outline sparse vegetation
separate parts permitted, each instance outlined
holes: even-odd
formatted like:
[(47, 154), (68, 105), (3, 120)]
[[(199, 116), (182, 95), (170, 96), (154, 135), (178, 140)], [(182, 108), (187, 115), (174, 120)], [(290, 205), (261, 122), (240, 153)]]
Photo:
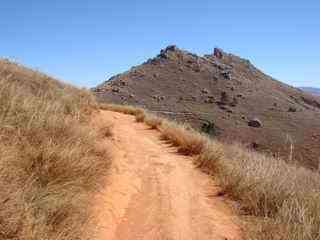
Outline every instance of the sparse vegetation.
[(159, 117), (155, 116), (150, 116), (145, 119), (145, 123), (149, 126), (150, 126), (151, 129), (160, 129), (158, 128), (162, 125), (163, 119)]
[(84, 90), (80, 90), (57, 81), (49, 77), (5, 60), (0, 60), (0, 201), (0, 239), (25, 239), (29, 240), (50, 239), (60, 240), (85, 239), (91, 239), (92, 235), (89, 231), (90, 221), (89, 200), (98, 188), (105, 174), (109, 164), (109, 156), (105, 149), (100, 149), (97, 145), (97, 131), (89, 125), (88, 119), (96, 107), (95, 101), (91, 94)]
[[(289, 164), (284, 161), (254, 152), (250, 151), (239, 145), (227, 145), (208, 138), (191, 129), (187, 126), (182, 126), (165, 120), (161, 120), (156, 128), (160, 130), (162, 139), (170, 142), (174, 145), (178, 147), (178, 151), (188, 155), (194, 155), (195, 163), (201, 169), (214, 177), (220, 184), (223, 193), (240, 203), (239, 209), (243, 215), (244, 220), (249, 223), (247, 227), (248, 234), (245, 239), (254, 239), (269, 240), (273, 239), (290, 240), (305, 240), (320, 239), (320, 178), (319, 173), (304, 168)], [(144, 119), (147, 124), (150, 117), (146, 114)], [(138, 113), (141, 114), (141, 108)]]
[(196, 155), (201, 153), (204, 147), (206, 142), (206, 138), (201, 134), (190, 127), (188, 126), (179, 125), (175, 123), (167, 121), (160, 127), (161, 133), (161, 138), (168, 141), (172, 143), (173, 145), (178, 147), (178, 152), (185, 155)]
[(319, 239), (320, 235), (320, 218), (319, 214), (320, 208), (320, 177), (318, 173), (299, 167), (288, 164), (281, 160), (273, 158), (254, 152), (247, 150), (243, 147), (238, 145), (227, 145), (211, 141), (206, 149), (198, 156), (197, 161), (200, 166), (218, 179), (221, 186), (226, 194), (241, 203), (241, 210), (246, 214), (250, 214), (257, 217), (256, 219), (257, 228), (251, 229), (253, 234), (250, 239), (279, 239), (304, 240)]
[[(211, 52), (203, 56), (194, 54), (178, 47), (168, 46), (155, 57), (148, 60), (142, 64), (111, 78), (93, 89), (99, 101), (123, 104), (139, 104), (150, 110), (163, 111), (163, 115), (172, 116), (176, 114), (176, 119), (184, 119), (193, 126), (199, 128), (203, 123), (202, 130), (213, 137), (217, 136), (224, 141), (234, 140), (240, 142), (255, 143), (259, 144), (258, 151), (273, 152), (285, 159), (291, 151), (285, 135), (289, 133), (294, 141), (295, 147), (291, 155), (293, 160), (301, 165), (311, 169), (317, 169), (320, 150), (316, 143), (320, 138), (312, 135), (320, 135), (320, 121), (315, 121), (319, 118), (320, 102), (318, 98), (276, 80), (259, 70), (247, 60), (219, 49), (217, 55)], [(111, 88), (120, 88), (120, 92), (114, 93)], [(145, 73), (143, 77), (138, 73), (142, 68)], [(129, 97), (133, 94), (134, 98)]]
[(145, 120), (145, 114), (146, 113), (142, 112), (135, 115), (135, 117), (137, 122), (144, 122)]
[(142, 108), (131, 106), (124, 105), (110, 104), (100, 104), (100, 109), (105, 110), (113, 111), (136, 116), (136, 115), (141, 114), (145, 112)]

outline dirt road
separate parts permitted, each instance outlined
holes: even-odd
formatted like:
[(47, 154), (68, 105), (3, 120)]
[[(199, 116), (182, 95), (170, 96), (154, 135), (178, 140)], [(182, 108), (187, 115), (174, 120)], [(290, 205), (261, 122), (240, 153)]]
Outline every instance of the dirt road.
[(216, 239), (231, 240), (240, 239), (240, 229), (235, 223), (236, 219), (222, 198), (217, 196), (217, 188), (211, 179), (193, 166), (191, 158), (177, 154), (175, 149), (160, 141), (158, 132), (150, 129), (144, 124), (135, 122), (134, 117), (115, 112), (103, 111), (96, 121), (107, 121), (113, 124), (114, 137), (111, 141), (114, 163), (104, 191), (95, 204), (99, 222), (99, 229), (97, 239), (105, 240), (129, 240), (142, 239), (149, 240), (156, 239), (163, 240)]

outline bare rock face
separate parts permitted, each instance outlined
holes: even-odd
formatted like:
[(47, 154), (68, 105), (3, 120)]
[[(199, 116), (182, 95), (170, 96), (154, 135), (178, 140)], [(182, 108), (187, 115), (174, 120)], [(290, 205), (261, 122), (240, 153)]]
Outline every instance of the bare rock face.
[(222, 59), (223, 57), (223, 51), (219, 48), (214, 48), (214, 56), (219, 59)]
[(171, 45), (167, 47), (166, 48), (161, 50), (160, 53), (160, 55), (159, 55), (161, 58), (168, 59), (170, 58), (170, 52), (174, 52), (178, 50), (176, 46), (175, 45)]
[(169, 45), (166, 49), (166, 51), (176, 51), (177, 49), (176, 45)]

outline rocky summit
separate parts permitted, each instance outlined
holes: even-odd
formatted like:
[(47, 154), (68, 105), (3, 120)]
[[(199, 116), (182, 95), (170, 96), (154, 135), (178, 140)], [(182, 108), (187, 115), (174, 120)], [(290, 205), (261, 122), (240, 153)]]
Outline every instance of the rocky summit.
[(175, 46), (169, 46), (161, 51), (159, 55), (138, 66), (132, 68), (128, 71), (113, 77), (92, 89), (100, 101), (142, 106), (152, 112), (169, 117), (181, 122), (186, 122), (206, 133), (225, 142), (240, 142), (251, 148), (278, 156), (286, 160), (312, 168), (317, 168), (319, 164), (320, 148), (320, 101), (318, 97), (278, 81), (267, 75), (253, 65), (250, 61), (226, 52), (216, 47), (211, 54), (200, 56), (181, 49)]

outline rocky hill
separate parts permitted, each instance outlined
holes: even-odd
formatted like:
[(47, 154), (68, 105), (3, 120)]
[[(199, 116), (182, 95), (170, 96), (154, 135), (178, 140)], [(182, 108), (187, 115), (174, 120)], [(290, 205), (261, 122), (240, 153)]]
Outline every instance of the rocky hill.
[(249, 61), (216, 48), (212, 54), (201, 56), (196, 55), (173, 46), (170, 46), (160, 52), (158, 56), (124, 73), (115, 76), (93, 89), (99, 100), (110, 102), (143, 106), (153, 112), (173, 118), (179, 121), (187, 122), (219, 139), (227, 142), (238, 141), (256, 150), (263, 151), (312, 168), (318, 168), (320, 149), (320, 102), (318, 98), (301, 90), (282, 83), (265, 74), (253, 65)]

